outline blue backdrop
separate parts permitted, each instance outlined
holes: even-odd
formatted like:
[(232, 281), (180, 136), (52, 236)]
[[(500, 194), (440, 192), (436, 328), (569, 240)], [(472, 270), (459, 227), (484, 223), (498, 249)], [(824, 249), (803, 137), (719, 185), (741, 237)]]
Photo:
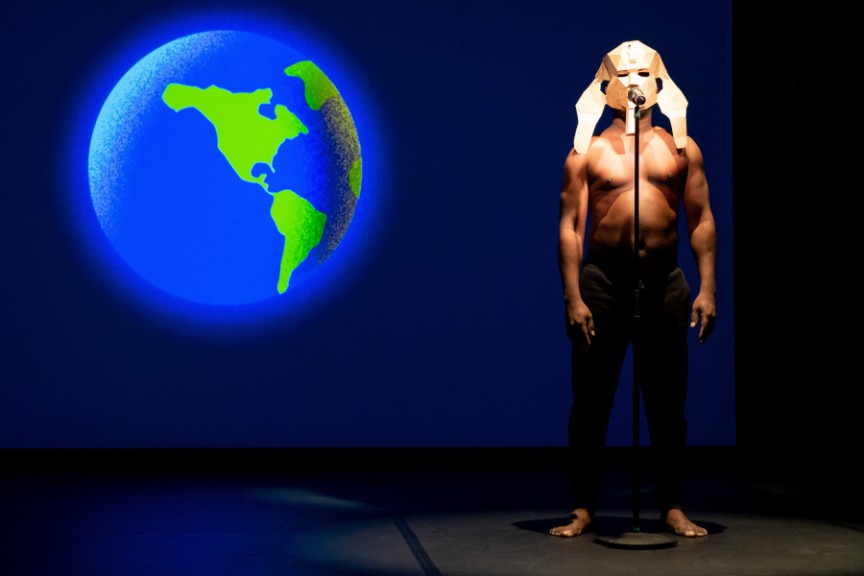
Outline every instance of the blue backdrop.
[[(604, 55), (623, 41), (637, 39), (658, 50), (670, 74), (689, 100), (688, 131), (703, 149), (719, 237), (718, 325), (710, 343), (699, 347), (691, 330), (690, 445), (732, 445), (736, 443), (732, 274), (732, 13), (730, 0), (651, 7), (629, 0), (613, 4), (549, 0), (535, 2), (350, 0), (220, 3), (96, 0), (83, 5), (49, 0), (10, 0), (0, 8), (3, 53), (7, 55), (0, 102), (6, 114), (2, 140), (2, 244), (0, 404), (0, 448), (109, 447), (265, 447), (564, 446), (569, 405), (569, 351), (556, 258), (559, 195), (563, 165), (576, 125), (574, 104), (593, 77)], [(362, 194), (350, 229), (330, 260), (337, 273), (317, 290), (251, 313), (279, 319), (262, 325), (237, 322), (233, 310), (188, 305), (178, 319), (160, 308), (167, 296), (123, 286), (122, 262), (93, 247), (102, 239), (80, 208), (88, 193), (81, 152), (101, 103), (125, 71), (152, 50), (181, 35), (233, 24), (299, 38), (337, 85), (355, 117), (364, 157)], [(610, 434), (611, 444), (630, 444), (630, 365), (626, 366)], [(687, 245), (682, 242), (681, 263), (694, 290), (699, 284)]]

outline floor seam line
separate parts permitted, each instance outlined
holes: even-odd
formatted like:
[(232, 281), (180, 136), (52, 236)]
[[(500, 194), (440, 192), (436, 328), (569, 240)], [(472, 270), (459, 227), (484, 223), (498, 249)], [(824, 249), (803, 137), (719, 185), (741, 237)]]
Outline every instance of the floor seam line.
[(426, 576), (441, 576), (441, 572), (434, 563), (405, 519), (400, 516), (397, 516), (393, 519), (396, 526), (415, 558), (418, 562)]

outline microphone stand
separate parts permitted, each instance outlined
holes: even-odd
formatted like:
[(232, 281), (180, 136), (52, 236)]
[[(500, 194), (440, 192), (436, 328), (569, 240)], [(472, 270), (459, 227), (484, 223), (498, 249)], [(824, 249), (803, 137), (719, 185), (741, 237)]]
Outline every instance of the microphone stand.
[[(630, 549), (652, 549), (672, 547), (678, 545), (676, 541), (664, 535), (642, 532), (640, 525), (640, 476), (639, 471), (640, 417), (640, 371), (638, 346), (633, 345), (633, 392), (632, 397), (633, 429), (632, 527), (630, 532), (626, 532), (614, 537), (597, 537), (597, 541), (610, 547)], [(642, 101), (635, 99), (634, 160), (634, 242), (633, 252), (635, 281), (633, 307), (633, 342), (639, 341), (642, 337), (640, 318), (641, 314), (641, 295), (642, 283), (639, 253), (639, 161), (641, 106)]]

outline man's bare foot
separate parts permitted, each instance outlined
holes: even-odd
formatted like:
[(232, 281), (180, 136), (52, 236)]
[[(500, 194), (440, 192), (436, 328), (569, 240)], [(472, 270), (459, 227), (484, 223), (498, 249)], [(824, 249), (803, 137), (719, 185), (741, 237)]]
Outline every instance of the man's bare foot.
[(592, 521), (589, 513), (586, 509), (580, 508), (575, 510), (571, 514), (571, 522), (566, 525), (551, 528), (549, 533), (554, 536), (565, 537), (573, 537), (581, 535), (586, 528), (590, 525)]
[(681, 509), (673, 508), (668, 511), (665, 520), (667, 525), (678, 535), (690, 538), (695, 537), (702, 537), (707, 536), (708, 531), (692, 522), (683, 512)]

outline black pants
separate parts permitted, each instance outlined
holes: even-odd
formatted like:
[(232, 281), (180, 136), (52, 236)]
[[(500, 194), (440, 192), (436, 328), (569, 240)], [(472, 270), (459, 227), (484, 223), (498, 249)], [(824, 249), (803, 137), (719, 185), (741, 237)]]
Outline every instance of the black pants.
[[(680, 506), (683, 486), (683, 453), (686, 443), (685, 403), (688, 374), (687, 334), (690, 310), (690, 289), (681, 269), (675, 266), (658, 273), (642, 273), (638, 279), (632, 270), (598, 265), (587, 260), (580, 276), (580, 292), (594, 318), (595, 332), (590, 349), (584, 352), (573, 346), (571, 358), (572, 405), (569, 421), (569, 449), (571, 454), (574, 508), (587, 508), (593, 515), (601, 485), (603, 457), (609, 421), (623, 363), (629, 346), (633, 346), (634, 377), (640, 389), (649, 431), (654, 480), (661, 511)], [(634, 313), (637, 285), (642, 287), (639, 291), (638, 318)]]

